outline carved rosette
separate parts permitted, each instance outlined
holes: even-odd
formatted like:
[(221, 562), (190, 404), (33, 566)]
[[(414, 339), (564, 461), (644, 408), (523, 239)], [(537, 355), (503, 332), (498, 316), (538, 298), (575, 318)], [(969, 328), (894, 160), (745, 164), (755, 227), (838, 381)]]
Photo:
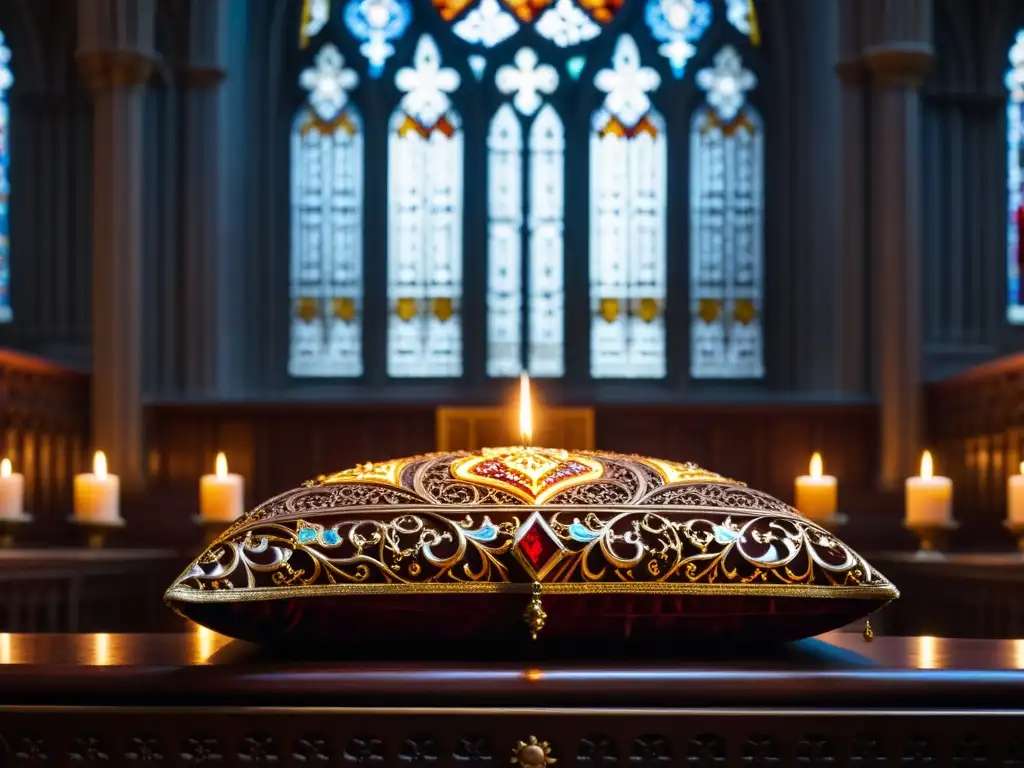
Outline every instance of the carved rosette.
[(579, 453), (533, 448), (501, 448), (470, 454), (437, 454), (364, 465), (318, 479), (260, 505), (222, 534), (171, 586), (165, 597), (172, 606), (191, 603), (239, 602), (290, 597), (449, 593), (520, 593), (530, 599), (524, 619), (534, 634), (545, 624), (541, 595), (574, 594), (754, 595), (777, 597), (862, 598), (883, 603), (899, 595), (891, 583), (838, 538), (775, 498), (692, 465), (606, 453)]

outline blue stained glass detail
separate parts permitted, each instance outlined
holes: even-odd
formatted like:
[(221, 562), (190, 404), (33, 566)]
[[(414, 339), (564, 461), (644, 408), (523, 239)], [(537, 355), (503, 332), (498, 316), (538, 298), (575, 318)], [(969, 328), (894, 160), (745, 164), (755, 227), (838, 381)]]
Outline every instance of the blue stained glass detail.
[(376, 79), (382, 74), (385, 62), (395, 52), (391, 42), (401, 37), (407, 29), (411, 19), (411, 8), (408, 0), (349, 0), (343, 12), (344, 23), (354, 37), (361, 41), (360, 52), (369, 61), (369, 76)]
[(316, 529), (312, 528), (301, 528), (298, 533), (297, 538), (300, 543), (309, 543), (316, 540), (318, 534)]
[(9, 183), (10, 141), (10, 122), (8, 92), (13, 83), (13, 75), (10, 67), (11, 51), (7, 46), (2, 32), (0, 32), (0, 322), (6, 322), (12, 319), (9, 289), (10, 285), (10, 250), (8, 212), (10, 189)]
[(468, 62), (471, 70), (475, 78), (478, 82), (482, 81), (487, 65), (487, 60), (484, 56), (477, 54), (473, 54), (468, 57)]
[(712, 8), (709, 0), (648, 0), (645, 11), (645, 20), (653, 37), (661, 43), (658, 52), (668, 60), (674, 75), (678, 79), (682, 77), (687, 63), (697, 50), (694, 44), (701, 38), (712, 22)]
[(585, 66), (586, 58), (582, 56), (575, 56), (568, 59), (566, 63), (566, 69), (571, 79), (578, 80)]

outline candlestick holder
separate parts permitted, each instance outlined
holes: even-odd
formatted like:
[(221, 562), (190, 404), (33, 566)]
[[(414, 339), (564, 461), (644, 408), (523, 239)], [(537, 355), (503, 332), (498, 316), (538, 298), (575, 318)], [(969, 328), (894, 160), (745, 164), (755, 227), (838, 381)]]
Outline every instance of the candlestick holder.
[(16, 532), (23, 526), (32, 521), (32, 516), (24, 513), (15, 517), (8, 517), (0, 518), (0, 549), (12, 548), (14, 545)]
[(235, 520), (226, 521), (206, 518), (200, 515), (193, 516), (193, 522), (202, 529), (203, 546), (206, 547), (210, 546), (220, 534), (224, 532)]
[(1024, 557), (1024, 521), (1012, 520), (1005, 520), (1004, 525), (1008, 531), (1013, 535), (1017, 542), (1018, 549)]
[(904, 521), (904, 527), (914, 533), (918, 538), (920, 542), (919, 556), (940, 558), (944, 556), (943, 552), (948, 548), (950, 534), (959, 527), (959, 522), (954, 520), (942, 522), (929, 522)]
[(90, 549), (101, 549), (105, 547), (108, 535), (114, 530), (124, 528), (126, 523), (122, 517), (112, 520), (103, 520), (83, 519), (72, 516), (69, 520), (71, 524), (76, 526), (80, 529), (84, 546)]
[(808, 518), (814, 523), (831, 533), (836, 534), (840, 528), (848, 522), (848, 516), (839, 512), (835, 512), (831, 516), (823, 518)]

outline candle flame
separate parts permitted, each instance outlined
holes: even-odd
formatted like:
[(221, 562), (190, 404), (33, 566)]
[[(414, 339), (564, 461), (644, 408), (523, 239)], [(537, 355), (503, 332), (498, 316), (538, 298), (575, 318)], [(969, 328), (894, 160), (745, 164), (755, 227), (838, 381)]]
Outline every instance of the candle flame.
[(228, 473), (228, 466), (226, 456), (224, 452), (219, 452), (216, 457), (215, 462), (215, 473), (218, 478), (224, 478)]
[(939, 664), (937, 644), (937, 638), (930, 636), (920, 636), (917, 638), (918, 666), (919, 669), (933, 669), (938, 668)]
[(12, 466), (10, 461), (8, 458), (4, 458), (0, 463), (0, 476), (5, 477), (10, 477), (12, 473)]
[(814, 452), (810, 460), (809, 467), (809, 475), (813, 478), (820, 478), (823, 474), (823, 463), (821, 455), (819, 452)]
[(932, 478), (934, 470), (933, 465), (933, 460), (930, 451), (927, 450), (923, 452), (920, 467), (920, 477), (925, 478)]
[(524, 372), (520, 376), (519, 426), (520, 436), (523, 445), (528, 445), (532, 442), (533, 426), (531, 397), (529, 376)]
[(1019, 467), (1019, 473), (1024, 476), (1024, 461), (1021, 461)]
[(93, 473), (96, 478), (102, 479), (106, 478), (108, 473), (107, 460), (104, 451), (96, 451), (94, 455), (93, 466)]

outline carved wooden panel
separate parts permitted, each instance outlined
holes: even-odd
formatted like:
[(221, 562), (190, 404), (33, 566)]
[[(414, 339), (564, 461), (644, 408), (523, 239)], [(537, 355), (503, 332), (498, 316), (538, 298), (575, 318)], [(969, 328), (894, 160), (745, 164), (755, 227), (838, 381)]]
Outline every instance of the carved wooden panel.
[[(1020, 766), (1024, 756), (1024, 720), (1019, 712), (955, 714), (849, 711), (819, 713), (701, 711), (667, 712), (487, 709), (465, 712), (437, 710), (273, 709), (238, 710), (190, 707), (152, 710), (115, 706), (104, 710), (52, 709), (30, 712), (7, 706), (0, 710), (0, 764), (21, 767), (52, 764), (128, 764), (155, 762), (165, 766), (272, 766), (321, 765), (496, 768), (515, 763), (521, 768), (542, 768), (552, 763), (559, 766), (661, 768), (725, 768), (729, 766), (805, 766), (809, 768), (873, 768), (884, 765), (1001, 767)], [(533, 753), (521, 748), (534, 741), (544, 746)]]

